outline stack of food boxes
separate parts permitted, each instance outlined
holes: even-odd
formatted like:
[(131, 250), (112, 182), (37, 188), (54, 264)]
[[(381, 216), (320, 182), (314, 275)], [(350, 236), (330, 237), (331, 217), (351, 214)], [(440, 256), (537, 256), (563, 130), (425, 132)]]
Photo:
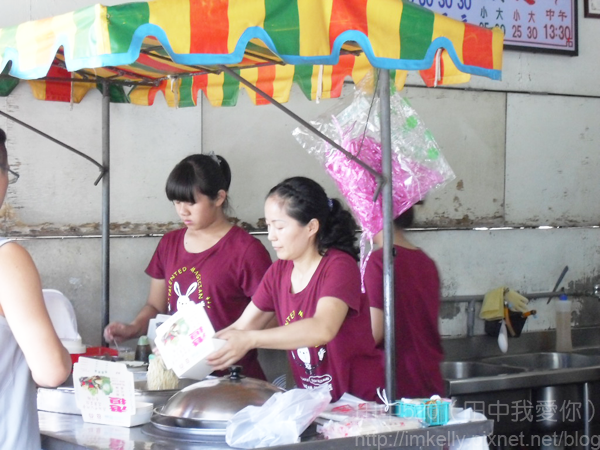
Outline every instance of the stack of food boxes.
[(115, 362), (83, 357), (74, 365), (73, 377), (76, 401), (85, 422), (123, 426), (130, 427), (149, 422), (153, 409), (153, 404), (145, 402), (136, 402), (135, 397), (134, 375), (124, 363)]

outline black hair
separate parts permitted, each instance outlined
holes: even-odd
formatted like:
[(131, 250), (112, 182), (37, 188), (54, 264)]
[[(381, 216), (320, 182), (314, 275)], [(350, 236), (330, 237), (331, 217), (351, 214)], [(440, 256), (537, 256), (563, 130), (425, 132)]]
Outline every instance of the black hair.
[(7, 137), (6, 134), (3, 129), (0, 128), (0, 165), (2, 165), (3, 166), (7, 164), (7, 151), (5, 145)]
[(413, 225), (414, 217), (414, 205), (422, 205), (425, 201), (421, 200), (415, 203), (415, 204), (395, 218), (393, 222), (396, 228), (403, 229), (408, 228)]
[[(195, 195), (198, 193), (205, 195), (213, 200), (217, 199), (219, 190), (228, 192), (231, 181), (231, 173), (230, 168), (227, 162), (223, 157), (216, 155), (195, 154), (187, 157), (177, 164), (171, 172), (167, 180), (165, 189), (167, 197), (170, 201), (178, 201), (192, 203), (196, 203)], [(228, 205), (228, 200), (226, 199), (223, 205), (224, 210)]]
[(318, 183), (311, 179), (299, 176), (286, 179), (271, 189), (267, 197), (278, 197), (284, 201), (287, 214), (305, 227), (313, 218), (319, 222), (319, 230), (316, 237), (318, 251), (322, 256), (330, 248), (335, 248), (350, 254), (357, 262), (359, 258), (359, 250), (356, 244), (357, 240), (356, 234), (357, 224), (350, 212), (346, 210), (338, 200), (328, 198), (324, 190)]
[(394, 224), (396, 228), (404, 229), (409, 227), (412, 225), (414, 218), (414, 211), (412, 206), (394, 219)]

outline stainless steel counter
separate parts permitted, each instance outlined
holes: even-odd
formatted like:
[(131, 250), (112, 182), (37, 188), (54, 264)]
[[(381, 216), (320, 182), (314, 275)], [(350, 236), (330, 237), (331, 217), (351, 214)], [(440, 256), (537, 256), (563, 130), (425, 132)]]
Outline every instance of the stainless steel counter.
[[(600, 380), (600, 330), (596, 328), (581, 328), (573, 330), (573, 354), (580, 354), (591, 360), (590, 364), (554, 368), (536, 367), (526, 367), (525, 371), (513, 373), (493, 374), (489, 376), (466, 377), (461, 379), (446, 379), (447, 396), (471, 393), (511, 390), (544, 386), (581, 383)], [(463, 361), (480, 362), (512, 366), (521, 366), (506, 360), (521, 355), (533, 356), (538, 353), (554, 351), (555, 334), (553, 330), (544, 332), (524, 333), (518, 338), (509, 338), (509, 349), (507, 354), (500, 353), (497, 343), (497, 339), (486, 335), (467, 338), (450, 339), (444, 340), (444, 344), (446, 355), (445, 361)]]
[[(163, 439), (148, 435), (145, 431), (150, 424), (131, 428), (84, 423), (81, 416), (40, 411), (39, 416), (42, 439), (42, 447), (46, 450), (79, 450), (83, 449), (104, 450), (205, 450), (231, 448), (224, 443), (189, 443)], [(316, 436), (298, 444), (270, 448), (285, 449), (323, 449), (332, 450), (354, 448), (373, 449), (377, 448), (406, 449), (439, 448), (461, 441), (466, 438), (491, 435), (493, 431), (493, 421), (488, 420), (464, 424), (440, 426), (394, 433), (386, 433), (338, 439), (326, 440)]]
[[(584, 435), (589, 436), (591, 424), (600, 422), (600, 363), (600, 330), (596, 328), (573, 329), (573, 352), (555, 353), (555, 332), (551, 331), (522, 334), (520, 338), (509, 338), (508, 354), (501, 354), (495, 337), (483, 336), (445, 340), (446, 360), (442, 368), (446, 385), (446, 394), (454, 400), (457, 407), (472, 407), (493, 420), (495, 433), (505, 435), (524, 433), (548, 434), (554, 432), (561, 432), (571, 429), (582, 430)], [(531, 413), (524, 417), (519, 413), (528, 407)], [(565, 411), (571, 407), (573, 414)]]
[(587, 367), (546, 370), (533, 370), (516, 373), (508, 373), (500, 375), (475, 377), (471, 378), (457, 379), (446, 380), (447, 391), (450, 396), (472, 393), (504, 391), (511, 390), (568, 384), (578, 384), (600, 380), (600, 364), (595, 366)]

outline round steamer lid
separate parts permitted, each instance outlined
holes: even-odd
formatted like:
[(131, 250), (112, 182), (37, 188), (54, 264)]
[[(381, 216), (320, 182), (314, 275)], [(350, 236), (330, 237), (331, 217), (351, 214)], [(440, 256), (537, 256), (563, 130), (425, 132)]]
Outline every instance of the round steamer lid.
[(203, 380), (187, 387), (173, 395), (159, 411), (160, 415), (183, 419), (190, 419), (194, 421), (227, 421), (243, 408), (250, 405), (261, 406), (274, 394), (283, 390), (272, 384), (262, 380), (240, 376), (241, 366), (232, 366), (230, 370), (230, 375), (222, 377)]

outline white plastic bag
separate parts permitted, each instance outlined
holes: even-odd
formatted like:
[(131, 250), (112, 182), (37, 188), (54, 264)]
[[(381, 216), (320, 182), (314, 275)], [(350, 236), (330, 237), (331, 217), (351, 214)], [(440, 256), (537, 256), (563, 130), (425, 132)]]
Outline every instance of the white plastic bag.
[(263, 406), (249, 406), (236, 413), (229, 421), (226, 430), (226, 441), (229, 446), (241, 448), (248, 448), (265, 447), (295, 443), (299, 442), (301, 434), (327, 406), (331, 400), (331, 396), (327, 387), (315, 389), (294, 389), (281, 393), (275, 393)]

